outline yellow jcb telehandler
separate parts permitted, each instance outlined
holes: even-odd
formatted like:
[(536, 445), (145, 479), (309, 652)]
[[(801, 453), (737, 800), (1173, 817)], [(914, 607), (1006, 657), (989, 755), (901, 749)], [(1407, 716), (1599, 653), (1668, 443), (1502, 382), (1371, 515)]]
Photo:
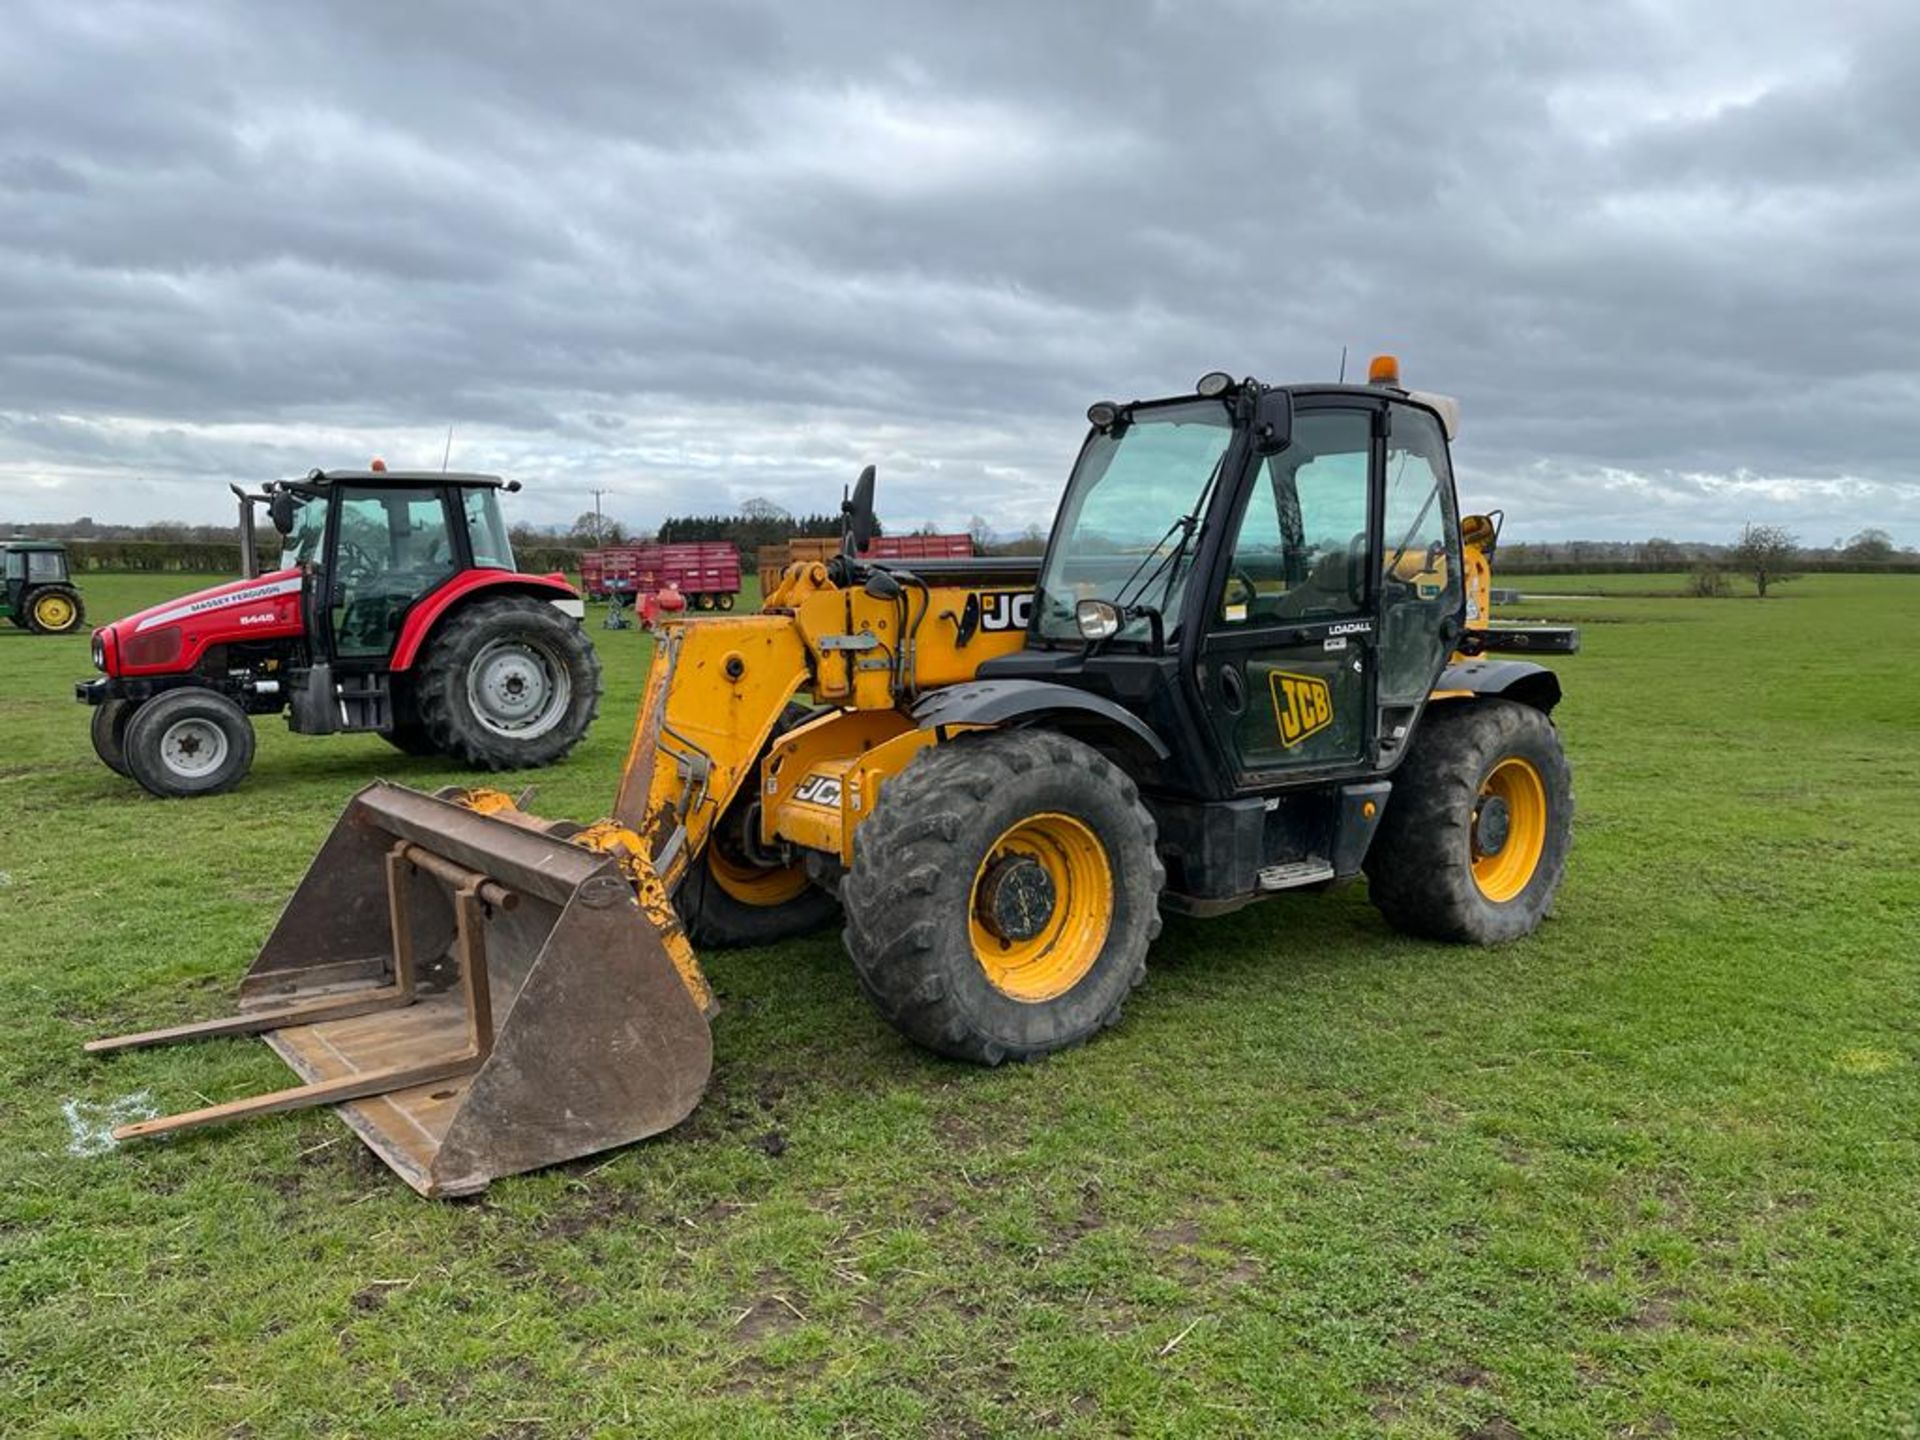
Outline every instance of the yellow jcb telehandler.
[(839, 919), (857, 977), (882, 1016), (929, 1050), (987, 1065), (1081, 1043), (1118, 1018), (1167, 911), (1212, 916), (1284, 890), (1328, 888), (1365, 874), (1373, 901), (1396, 928), (1439, 940), (1491, 943), (1528, 935), (1546, 913), (1565, 865), (1573, 800), (1569, 769), (1550, 715), (1561, 693), (1554, 673), (1512, 652), (1575, 650), (1573, 630), (1493, 626), (1487, 617), (1495, 519), (1458, 516), (1449, 449), (1459, 413), (1453, 400), (1407, 390), (1385, 356), (1364, 385), (1268, 386), (1215, 372), (1168, 400), (1096, 404), (1043, 560), (891, 563), (855, 559), (874, 529), (871, 469), (848, 500), (844, 554), (788, 567), (756, 616), (689, 616), (663, 624), (613, 814), (591, 826), (538, 819), (498, 791), (421, 792), (377, 782), (354, 797), (244, 981), (240, 1016), (94, 1044), (100, 1048), (261, 1031), (306, 1084), (122, 1129), (143, 1136), (259, 1111), (329, 1103), (421, 1193), (469, 1194), (495, 1179), (670, 1128), (697, 1104), (710, 1070), (713, 999), (691, 945), (763, 944)]

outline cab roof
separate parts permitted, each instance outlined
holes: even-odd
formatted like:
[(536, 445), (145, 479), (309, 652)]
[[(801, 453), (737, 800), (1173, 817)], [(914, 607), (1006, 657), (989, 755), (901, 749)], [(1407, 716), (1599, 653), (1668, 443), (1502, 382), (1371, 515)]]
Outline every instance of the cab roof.
[(443, 472), (347, 470), (320, 471), (316, 470), (297, 480), (274, 482), (297, 487), (317, 487), (336, 484), (352, 484), (429, 487), (451, 486), (463, 488), (505, 488), (509, 483), (500, 476), (465, 472)]
[(66, 542), (17, 537), (0, 539), (0, 550), (17, 551), (65, 551), (67, 547)]

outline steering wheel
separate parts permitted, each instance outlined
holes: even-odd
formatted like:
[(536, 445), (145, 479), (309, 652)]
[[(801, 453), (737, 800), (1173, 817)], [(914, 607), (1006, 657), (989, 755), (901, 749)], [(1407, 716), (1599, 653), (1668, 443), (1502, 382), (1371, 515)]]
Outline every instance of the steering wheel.
[(373, 556), (354, 542), (343, 537), (338, 540), (336, 551), (336, 566), (338, 583), (351, 584), (364, 579), (371, 579), (379, 574), (379, 567)]

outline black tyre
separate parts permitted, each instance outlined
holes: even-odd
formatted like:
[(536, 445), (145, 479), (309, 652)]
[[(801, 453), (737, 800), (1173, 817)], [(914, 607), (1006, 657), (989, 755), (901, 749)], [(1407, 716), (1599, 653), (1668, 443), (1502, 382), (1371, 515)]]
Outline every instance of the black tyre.
[(397, 719), (392, 729), (380, 732), (383, 739), (401, 753), (411, 756), (428, 757), (441, 753), (432, 737), (418, 720), (409, 718), (404, 720)]
[(83, 626), (85, 618), (84, 602), (78, 592), (70, 586), (57, 584), (39, 587), (29, 593), (25, 600), (26, 624), (36, 634), (73, 634)]
[(1574, 805), (1570, 768), (1551, 720), (1536, 708), (1511, 701), (1491, 699), (1438, 705), (1423, 719), (1414, 747), (1393, 778), (1393, 791), (1365, 864), (1371, 898), (1391, 924), (1409, 935), (1490, 945), (1530, 934), (1548, 913), (1566, 864)]
[(136, 709), (136, 702), (121, 699), (107, 701), (95, 707), (90, 722), (90, 738), (97, 756), (113, 771), (123, 776), (132, 777), (125, 751), (126, 731)]
[(434, 749), (481, 770), (507, 770), (545, 766), (563, 757), (584, 737), (596, 714), (601, 692), (601, 666), (583, 627), (545, 600), (515, 594), (472, 602), (441, 623), (411, 680), (420, 724)]
[(716, 839), (693, 865), (675, 893), (675, 907), (695, 944), (720, 949), (766, 945), (816, 931), (832, 923), (841, 909), (836, 896), (810, 883), (803, 863), (789, 868), (762, 868), (729, 854)]
[(214, 691), (197, 687), (171, 690), (141, 705), (125, 727), (124, 753), (130, 776), (155, 795), (171, 798), (211, 795), (231, 789), (248, 773), (254, 753), (254, 733), (245, 711), (231, 699)]
[(393, 722), (390, 728), (379, 733), (383, 739), (401, 753), (418, 757), (427, 757), (439, 754), (439, 750), (420, 718), (417, 701), (407, 675), (402, 674), (391, 677), (391, 699)]
[(729, 592), (718, 593), (714, 598), (717, 609), (724, 612), (734, 610), (736, 601), (736, 594)]
[(1129, 776), (1088, 746), (1052, 732), (1014, 731), (963, 737), (925, 750), (882, 790), (875, 812), (857, 833), (853, 866), (842, 884), (846, 944), (863, 987), (883, 1016), (908, 1037), (938, 1053), (987, 1065), (1034, 1058), (1084, 1041), (1118, 1020), (1126, 998), (1145, 977), (1145, 953), (1162, 926), (1157, 905), (1165, 874), (1155, 851), (1155, 826)]

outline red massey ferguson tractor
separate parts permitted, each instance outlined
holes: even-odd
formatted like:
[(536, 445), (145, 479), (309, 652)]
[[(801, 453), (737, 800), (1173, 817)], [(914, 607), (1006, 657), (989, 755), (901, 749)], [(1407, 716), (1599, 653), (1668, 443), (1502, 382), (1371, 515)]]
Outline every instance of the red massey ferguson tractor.
[[(562, 757), (583, 737), (596, 713), (601, 687), (599, 662), (581, 625), (583, 602), (561, 576), (517, 573), (497, 500), (503, 481), (482, 475), (388, 472), (318, 472), (239, 496), (245, 578), (167, 602), (94, 631), (92, 657), (104, 677), (77, 683), (77, 699), (93, 707), (92, 744), (105, 764), (160, 796), (206, 795), (230, 789), (248, 773), (255, 747), (250, 717), (284, 711), (295, 733), (376, 732), (408, 755), (445, 754), (477, 768), (499, 770), (544, 766)], [(253, 543), (254, 506), (263, 504), (284, 542), (277, 568), (262, 574)]]

